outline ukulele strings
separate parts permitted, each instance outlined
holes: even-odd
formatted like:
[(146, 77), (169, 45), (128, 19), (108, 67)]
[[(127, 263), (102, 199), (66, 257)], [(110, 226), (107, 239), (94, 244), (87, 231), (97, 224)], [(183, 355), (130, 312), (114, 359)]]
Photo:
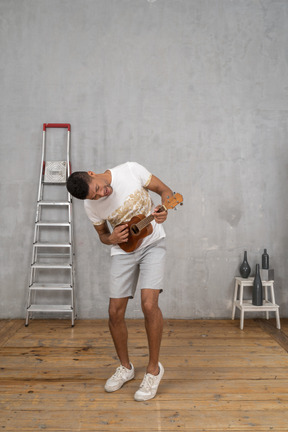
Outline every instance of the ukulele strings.
[[(148, 225), (154, 218), (154, 216), (152, 215), (149, 216), (143, 219), (136, 224), (136, 226), (140, 231)], [(163, 206), (161, 206), (158, 211), (159, 213), (163, 208)]]

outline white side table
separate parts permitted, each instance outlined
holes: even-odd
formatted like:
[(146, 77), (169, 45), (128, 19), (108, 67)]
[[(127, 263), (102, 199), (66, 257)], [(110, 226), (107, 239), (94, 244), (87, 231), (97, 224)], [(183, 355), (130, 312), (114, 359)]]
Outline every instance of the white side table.
[[(235, 317), (236, 308), (240, 309), (240, 329), (242, 330), (244, 326), (244, 312), (266, 312), (266, 319), (269, 319), (269, 312), (275, 312), (276, 316), (276, 323), (278, 330), (280, 327), (279, 305), (277, 305), (275, 301), (274, 286), (274, 281), (262, 281), (262, 285), (264, 289), (264, 297), (262, 306), (256, 306), (252, 304), (252, 300), (243, 300), (243, 292), (245, 287), (253, 287), (254, 278), (247, 278), (235, 277), (235, 284), (233, 304), (232, 311), (232, 321)], [(270, 293), (271, 301), (269, 301), (268, 292), (269, 287), (270, 289)]]

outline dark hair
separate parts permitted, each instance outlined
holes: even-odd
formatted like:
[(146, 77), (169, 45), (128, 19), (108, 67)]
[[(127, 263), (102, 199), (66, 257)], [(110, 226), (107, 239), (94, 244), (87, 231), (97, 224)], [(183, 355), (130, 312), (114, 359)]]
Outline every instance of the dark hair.
[(87, 196), (89, 191), (89, 184), (91, 180), (90, 176), (89, 175), (86, 171), (77, 171), (73, 173), (72, 173), (67, 180), (66, 187), (70, 194), (76, 198), (84, 200)]

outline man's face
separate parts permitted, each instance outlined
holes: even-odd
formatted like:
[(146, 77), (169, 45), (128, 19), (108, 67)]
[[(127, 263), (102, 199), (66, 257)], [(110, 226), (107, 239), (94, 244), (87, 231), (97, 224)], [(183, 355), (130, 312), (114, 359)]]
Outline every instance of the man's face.
[(113, 190), (107, 180), (95, 174), (91, 176), (91, 180), (89, 184), (89, 191), (86, 199), (93, 200), (97, 200), (101, 198), (110, 196), (112, 194)]

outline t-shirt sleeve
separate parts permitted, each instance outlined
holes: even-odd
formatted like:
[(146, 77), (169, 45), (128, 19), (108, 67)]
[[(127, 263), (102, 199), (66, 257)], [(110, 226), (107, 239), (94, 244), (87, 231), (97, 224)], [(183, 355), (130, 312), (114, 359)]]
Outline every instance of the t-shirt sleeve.
[(147, 187), (149, 184), (151, 180), (152, 174), (143, 166), (138, 163), (134, 162), (129, 162), (129, 166), (130, 170), (134, 177), (140, 180), (141, 184), (143, 187)]
[(89, 205), (85, 199), (84, 204), (84, 208), (87, 215), (89, 219), (93, 224), (94, 225), (101, 225), (106, 221), (102, 219), (97, 217), (92, 211)]

